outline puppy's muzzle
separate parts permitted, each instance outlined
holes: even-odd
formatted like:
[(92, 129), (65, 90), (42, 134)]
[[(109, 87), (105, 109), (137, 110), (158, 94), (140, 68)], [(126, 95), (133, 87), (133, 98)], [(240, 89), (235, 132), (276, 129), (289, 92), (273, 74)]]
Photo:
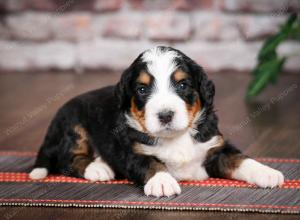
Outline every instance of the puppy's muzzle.
[(158, 118), (161, 124), (165, 125), (170, 123), (173, 119), (175, 113), (173, 112), (175, 111), (165, 110), (158, 113)]

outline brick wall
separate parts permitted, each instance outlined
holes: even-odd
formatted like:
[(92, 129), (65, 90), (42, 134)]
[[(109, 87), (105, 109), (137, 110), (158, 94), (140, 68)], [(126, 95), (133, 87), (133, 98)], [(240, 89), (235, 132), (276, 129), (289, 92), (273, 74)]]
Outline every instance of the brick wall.
[[(249, 70), (255, 65), (255, 57), (264, 39), (276, 32), (291, 11), (300, 11), (300, 0), (84, 0), (0, 0), (0, 71), (49, 70), (73, 70), (82, 71), (90, 69), (106, 69), (119, 70), (128, 66), (137, 55), (145, 49), (158, 45), (169, 45), (178, 48), (204, 66), (207, 70), (216, 71), (227, 69), (232, 69), (240, 71)], [(299, 43), (289, 42), (280, 47), (280, 53), (289, 53), (300, 48)], [(288, 62), (287, 70), (300, 71), (300, 62), (295, 59)]]

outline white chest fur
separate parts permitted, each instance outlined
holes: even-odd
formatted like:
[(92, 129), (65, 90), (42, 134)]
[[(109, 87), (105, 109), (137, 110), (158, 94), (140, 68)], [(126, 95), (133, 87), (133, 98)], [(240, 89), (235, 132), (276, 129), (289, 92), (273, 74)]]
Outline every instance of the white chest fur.
[(208, 176), (205, 170), (202, 165), (205, 159), (208, 150), (215, 147), (219, 146), (220, 142), (220, 136), (215, 136), (208, 141), (204, 143), (195, 142), (195, 141), (191, 136), (189, 132), (185, 132), (185, 133), (175, 138), (170, 139), (166, 139), (160, 140), (158, 146), (152, 146), (142, 145), (143, 152), (147, 155), (151, 155), (155, 156), (159, 159), (166, 164), (169, 172), (178, 180), (197, 180), (206, 179)]

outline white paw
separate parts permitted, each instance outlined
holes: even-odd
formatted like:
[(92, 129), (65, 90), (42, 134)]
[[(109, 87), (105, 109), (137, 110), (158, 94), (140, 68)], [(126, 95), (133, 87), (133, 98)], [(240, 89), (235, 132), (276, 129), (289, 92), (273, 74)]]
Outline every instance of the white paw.
[(102, 160), (98, 157), (99, 158), (96, 158), (94, 162), (90, 163), (86, 168), (84, 174), (84, 178), (93, 181), (106, 181), (114, 179), (114, 173), (112, 169)]
[(45, 168), (35, 168), (30, 172), (29, 176), (31, 179), (36, 180), (45, 178), (48, 174), (48, 170)]
[(269, 187), (271, 188), (282, 185), (284, 182), (284, 178), (283, 174), (279, 171), (262, 164), (254, 160), (250, 159), (245, 159), (242, 163), (238, 169), (234, 172), (233, 176), (234, 178), (243, 180), (249, 182), (247, 183), (255, 184), (260, 187), (266, 188)]
[(258, 171), (252, 174), (248, 180), (249, 183), (256, 184), (257, 186), (265, 188), (269, 187), (271, 188), (282, 185), (284, 181), (284, 177), (282, 173), (279, 171), (271, 168), (267, 166), (264, 166)]
[(145, 195), (149, 196), (151, 195), (157, 197), (167, 196), (168, 197), (176, 194), (180, 194), (182, 192), (178, 183), (169, 173), (165, 172), (159, 172), (154, 175), (154, 176), (150, 178), (144, 187), (144, 191)]

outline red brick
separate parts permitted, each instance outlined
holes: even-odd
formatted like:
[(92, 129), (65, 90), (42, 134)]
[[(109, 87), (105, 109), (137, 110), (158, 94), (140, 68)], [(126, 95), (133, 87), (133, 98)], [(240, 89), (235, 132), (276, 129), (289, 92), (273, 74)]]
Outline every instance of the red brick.
[(50, 29), (51, 24), (49, 24), (50, 20), (49, 15), (48, 13), (39, 13), (29, 12), (27, 13), (22, 13), (10, 15), (6, 17), (5, 18), (5, 22), (7, 26), (7, 30), (9, 31), (12, 38), (19, 40), (27, 40), (42, 41), (49, 40), (51, 36), (51, 27)]
[(65, 42), (34, 43), (8, 41), (0, 41), (0, 69), (3, 70), (15, 71), (38, 70), (48, 70), (52, 69), (65, 70), (70, 70), (76, 66), (75, 53), (74, 47), (72, 44)]
[(37, 10), (52, 11), (56, 9), (57, 7), (56, 3), (54, 1), (46, 0), (9, 0), (4, 2), (7, 11), (21, 11), (29, 9), (32, 10)]
[(286, 19), (286, 16), (282, 16), (260, 15), (243, 15), (238, 19), (239, 27), (239, 28), (244, 39), (248, 41), (253, 40), (263, 39), (270, 36), (274, 34), (279, 30), (280, 26), (280, 25), (284, 23)]
[(201, 9), (205, 9), (212, 8), (213, 4), (213, 0), (162, 0), (129, 0), (130, 7), (136, 10), (164, 10), (168, 9), (173, 10), (173, 9), (180, 10), (188, 10)]
[(46, 0), (25, 0), (26, 8), (28, 8), (36, 10), (55, 11), (58, 6), (54, 1)]
[(165, 9), (169, 7), (169, 1), (167, 0), (163, 1), (157, 0), (150, 1), (144, 0), (128, 0), (129, 4), (132, 9), (141, 10), (158, 9)]
[(146, 34), (150, 39), (155, 40), (177, 41), (181, 41), (186, 40), (190, 37), (191, 31), (191, 26), (189, 17), (185, 14), (177, 13), (168, 12), (170, 13), (154, 13), (148, 14), (150, 15), (146, 17), (146, 23), (145, 30)]
[(78, 65), (83, 69), (106, 69), (122, 71), (129, 66), (138, 55), (145, 50), (153, 47), (153, 44), (146, 42), (127, 41), (119, 40), (105, 40), (101, 39), (103, 40), (87, 41), (78, 45), (77, 55), (78, 61)]
[(230, 42), (197, 42), (183, 43), (175, 44), (174, 46), (189, 56), (197, 62), (204, 67), (205, 70), (212, 71), (218, 71), (226, 69), (232, 69), (236, 70), (241, 71), (249, 70), (253, 68), (256, 62), (256, 56), (261, 44), (262, 43), (249, 43), (247, 44), (241, 41), (234, 41)]
[(299, 11), (300, 9), (300, 1), (298, 0), (222, 0), (222, 4), (221, 4), (223, 9), (229, 11), (233, 11), (254, 12), (269, 12), (283, 14), (292, 11)]
[(78, 12), (76, 13), (72, 13), (64, 14), (60, 16), (54, 16), (54, 17), (50, 19), (51, 24), (51, 28), (53, 33), (54, 38), (66, 40), (76, 41), (81, 40), (88, 40), (93, 38), (95, 34), (93, 29), (92, 26), (92, 17), (90, 13)]
[(135, 39), (139, 38), (141, 35), (143, 18), (141, 15), (137, 14), (129, 14), (125, 13), (127, 14), (114, 15), (110, 16), (112, 15), (106, 16), (105, 18), (101, 18), (104, 20), (102, 26), (103, 24), (102, 35), (105, 37), (113, 37), (120, 38)]
[(95, 0), (94, 5), (94, 10), (99, 11), (115, 11), (120, 9), (123, 3), (123, 0)]
[[(75, 68), (82, 69), (98, 69), (123, 70), (128, 67), (139, 54), (146, 49), (152, 48), (154, 44), (150, 42), (140, 41), (109, 40), (99, 39), (97, 40), (87, 41), (76, 44), (60, 41), (56, 41), (44, 43), (20, 42), (0, 40), (0, 70), (20, 71), (33, 70), (47, 70), (51, 69), (66, 70), (71, 70)], [(192, 42), (176, 43), (171, 46), (181, 50), (209, 71), (220, 71), (226, 69), (233, 69), (243, 71), (248, 71), (252, 69), (256, 62), (256, 56), (263, 42), (247, 42), (238, 41), (234, 42)], [(287, 42), (278, 49), (279, 54), (290, 54), (300, 49), (298, 43)], [(298, 71), (300, 67), (297, 57), (290, 59), (284, 69)]]
[(216, 14), (211, 12), (199, 12), (194, 16), (192, 21), (194, 29), (194, 38), (197, 40), (219, 41), (222, 40), (231, 41), (240, 39), (240, 32), (238, 28), (238, 17), (231, 15), (225, 15), (220, 13)]
[(80, 11), (114, 11), (120, 9), (123, 3), (123, 0), (66, 0), (7, 0), (1, 3), (1, 7), (8, 11), (22, 11), (27, 10), (50, 11), (57, 11), (58, 9), (60, 12), (63, 7), (64, 9), (63, 11), (77, 10)]

